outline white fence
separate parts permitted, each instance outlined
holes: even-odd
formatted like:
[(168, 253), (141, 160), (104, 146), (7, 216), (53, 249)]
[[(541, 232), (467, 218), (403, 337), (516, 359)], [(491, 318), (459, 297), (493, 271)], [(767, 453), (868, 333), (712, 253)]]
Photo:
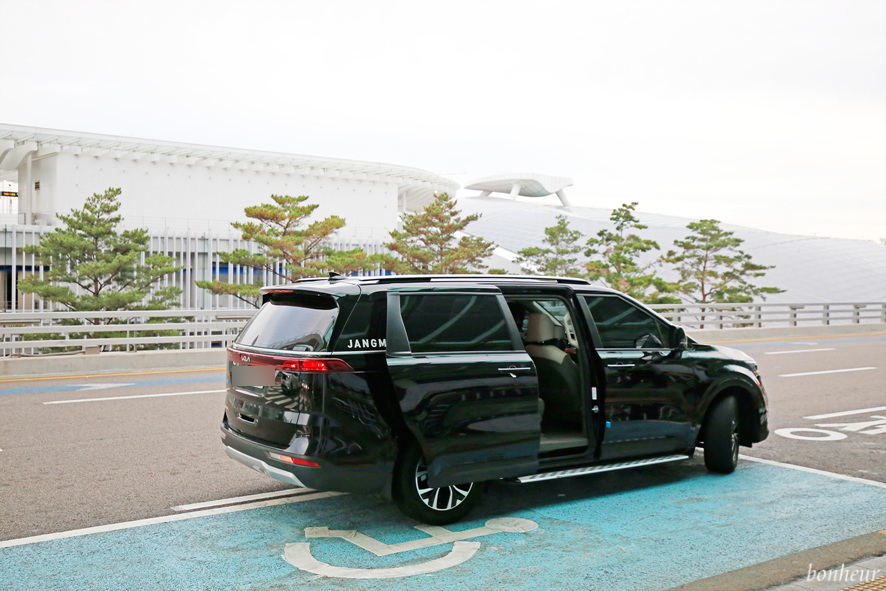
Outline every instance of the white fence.
[[(217, 310), (173, 310), (161, 311), (0, 313), (0, 356), (95, 352), (102, 350), (141, 350), (153, 348), (190, 349), (224, 347), (231, 343), (255, 310), (249, 309), (221, 309)], [(830, 325), (841, 324), (886, 323), (886, 303), (771, 304), (767, 303), (746, 304), (687, 304), (650, 306), (661, 315), (688, 328), (716, 329), (742, 327)]]
[(255, 310), (230, 309), (226, 310), (179, 310), (112, 312), (57, 312), (0, 314), (0, 352), (3, 356), (76, 353), (84, 352), (91, 353), (103, 350), (187, 349), (225, 347), (233, 341)]
[[(221, 308), (249, 309), (250, 305), (230, 295), (218, 295), (197, 287), (196, 281), (203, 280), (235, 284), (251, 284), (256, 280), (263, 285), (273, 285), (288, 282), (279, 275), (271, 274), (261, 275), (252, 267), (228, 264), (222, 261), (219, 253), (242, 249), (255, 253), (260, 251), (259, 244), (243, 240), (240, 234), (231, 230), (214, 234), (190, 229), (166, 229), (162, 231), (151, 231), (148, 250), (141, 258), (157, 253), (172, 256), (174, 265), (182, 267), (179, 271), (166, 275), (154, 288), (161, 288), (171, 286), (182, 290), (178, 305), (183, 310), (211, 310)], [(26, 246), (38, 244), (44, 234), (51, 232), (53, 228), (46, 226), (0, 224), (0, 312), (61, 312), (63, 308), (52, 302), (45, 302), (30, 294), (21, 294), (17, 288), (18, 282), (25, 277), (35, 275), (42, 279), (48, 267), (37, 260), (36, 256), (23, 252)], [(347, 250), (360, 247), (368, 254), (386, 253), (383, 239), (377, 237), (377, 232), (372, 235), (358, 235), (348, 234), (332, 240), (329, 245), (332, 249)], [(285, 275), (284, 261), (276, 261), (274, 271)], [(363, 270), (363, 274), (372, 275), (383, 273), (377, 268)]]
[(720, 304), (707, 303), (703, 304), (657, 304), (648, 306), (675, 323), (691, 328), (704, 329), (715, 329), (749, 327), (806, 326), (817, 325), (854, 324), (874, 322), (886, 323), (886, 303), (810, 303), (804, 304), (776, 303)]

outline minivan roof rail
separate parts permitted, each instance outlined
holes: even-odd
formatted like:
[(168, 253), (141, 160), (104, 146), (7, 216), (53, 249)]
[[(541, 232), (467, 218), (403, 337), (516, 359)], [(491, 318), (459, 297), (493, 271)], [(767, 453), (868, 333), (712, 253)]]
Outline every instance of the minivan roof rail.
[(395, 275), (373, 276), (344, 276), (307, 278), (296, 280), (295, 283), (319, 281), (354, 281), (360, 283), (374, 283), (378, 284), (395, 283), (416, 283), (440, 281), (460, 281), (493, 280), (498, 282), (511, 281), (553, 282), (565, 284), (591, 285), (589, 280), (578, 278), (545, 276), (487, 274), (429, 274), (425, 275)]

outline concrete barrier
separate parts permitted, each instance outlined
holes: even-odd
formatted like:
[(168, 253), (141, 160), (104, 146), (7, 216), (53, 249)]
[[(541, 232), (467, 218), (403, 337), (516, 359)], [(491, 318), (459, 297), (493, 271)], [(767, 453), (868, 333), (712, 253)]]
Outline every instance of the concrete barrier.
[[(31, 357), (0, 357), (0, 379), (37, 376), (92, 375), (140, 371), (158, 371), (180, 369), (223, 368), (226, 357), (224, 348), (208, 349), (150, 351), (142, 352), (116, 352), (92, 354), (62, 355), (51, 355)], [(795, 338), (807, 338), (860, 335), (886, 334), (886, 323), (866, 323), (845, 325), (695, 330), (687, 330), (688, 335), (702, 343), (714, 344), (721, 343), (725, 344), (772, 339)]]

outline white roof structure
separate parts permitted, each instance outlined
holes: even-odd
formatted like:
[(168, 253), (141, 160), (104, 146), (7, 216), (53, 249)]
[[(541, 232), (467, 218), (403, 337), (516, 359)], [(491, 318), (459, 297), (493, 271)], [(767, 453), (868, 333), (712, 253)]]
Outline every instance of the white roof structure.
[[(854, 302), (880, 302), (886, 300), (886, 247), (870, 241), (784, 234), (723, 223), (721, 227), (745, 241), (740, 248), (752, 256), (755, 263), (775, 266), (756, 284), (784, 289), (784, 293), (767, 296), (767, 301), (775, 303)], [(502, 249), (515, 253), (524, 248), (541, 245), (545, 228), (555, 225), (560, 214), (567, 216), (571, 229), (581, 231), (585, 238), (593, 236), (602, 229), (611, 229), (611, 209), (576, 207), (565, 208), (533, 202), (515, 202), (497, 197), (461, 199), (458, 204), (464, 215), (479, 213), (483, 216), (469, 226), (470, 234), (496, 242)], [(657, 241), (663, 252), (673, 247), (674, 240), (683, 239), (689, 233), (685, 224), (695, 220), (668, 215), (637, 212), (636, 216), (648, 227), (641, 232), (643, 236)], [(641, 263), (650, 263), (659, 255), (653, 252), (641, 259)], [(668, 270), (663, 268), (662, 275), (669, 279)]]
[(453, 195), (460, 186), (455, 182), (428, 171), (404, 166), (273, 152), (259, 151), (59, 130), (4, 124), (0, 124), (0, 179), (16, 181), (15, 172), (26, 160), (28, 155), (37, 158), (58, 153), (66, 153), (124, 160), (172, 164), (222, 170), (232, 170), (317, 177), (341, 180), (371, 181), (397, 184), (400, 204), (408, 211), (420, 210), (433, 200), (435, 193), (448, 192)]
[(480, 178), (467, 185), (465, 189), (481, 191), (480, 197), (488, 197), (492, 192), (509, 194), (515, 200), (517, 196), (534, 197), (544, 197), (552, 194), (556, 194), (564, 206), (569, 208), (570, 204), (563, 189), (573, 184), (573, 179), (565, 177), (558, 177), (533, 173), (507, 173)]

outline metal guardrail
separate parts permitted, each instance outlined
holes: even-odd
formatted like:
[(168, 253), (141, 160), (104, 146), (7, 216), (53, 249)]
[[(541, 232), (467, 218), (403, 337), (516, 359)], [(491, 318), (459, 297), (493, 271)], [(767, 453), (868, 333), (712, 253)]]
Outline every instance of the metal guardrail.
[[(0, 313), (0, 355), (36, 355), (66, 351), (96, 353), (102, 350), (142, 350), (156, 348), (194, 349), (224, 347), (231, 343), (255, 310), (219, 309), (215, 310), (169, 310), (155, 311)], [(708, 329), (877, 323), (886, 323), (886, 302), (874, 303), (822, 303), (800, 304), (759, 303), (737, 304), (659, 304), (649, 306), (664, 317), (687, 328)]]
[(0, 352), (3, 356), (18, 355), (28, 356), (51, 353), (76, 352), (96, 353), (102, 350), (189, 349), (225, 347), (233, 341), (255, 310), (184, 310), (83, 312), (0, 313)]
[(780, 327), (872, 323), (886, 323), (886, 303), (757, 303), (735, 304), (699, 303), (691, 304), (657, 304), (648, 306), (661, 315), (675, 323), (691, 328), (706, 329), (715, 329), (753, 327)]

